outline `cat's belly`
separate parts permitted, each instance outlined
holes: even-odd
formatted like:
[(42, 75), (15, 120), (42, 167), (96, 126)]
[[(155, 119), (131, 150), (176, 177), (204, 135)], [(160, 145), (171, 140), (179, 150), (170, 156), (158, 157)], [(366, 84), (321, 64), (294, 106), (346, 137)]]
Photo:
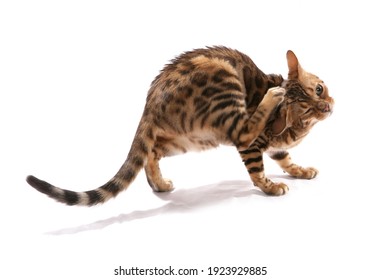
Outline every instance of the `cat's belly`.
[(228, 140), (220, 139), (215, 135), (211, 133), (199, 132), (201, 133), (193, 133), (185, 135), (177, 136), (172, 138), (165, 135), (165, 137), (157, 137), (160, 146), (166, 146), (167, 155), (171, 155), (182, 154), (191, 151), (202, 151), (218, 147), (220, 144), (229, 145), (233, 144)]
[(186, 150), (191, 151), (201, 151), (213, 148), (215, 148), (221, 144), (221, 141), (211, 134), (201, 134), (199, 135), (195, 134), (191, 134), (193, 135), (181, 136), (176, 139), (177, 143), (185, 148)]

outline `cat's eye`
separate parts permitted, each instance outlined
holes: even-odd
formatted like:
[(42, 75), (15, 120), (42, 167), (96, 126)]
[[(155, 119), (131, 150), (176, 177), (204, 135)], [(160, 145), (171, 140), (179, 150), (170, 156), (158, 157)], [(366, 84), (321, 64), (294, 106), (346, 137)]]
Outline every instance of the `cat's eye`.
[(319, 84), (318, 84), (316, 88), (316, 93), (319, 97), (323, 92), (323, 86)]

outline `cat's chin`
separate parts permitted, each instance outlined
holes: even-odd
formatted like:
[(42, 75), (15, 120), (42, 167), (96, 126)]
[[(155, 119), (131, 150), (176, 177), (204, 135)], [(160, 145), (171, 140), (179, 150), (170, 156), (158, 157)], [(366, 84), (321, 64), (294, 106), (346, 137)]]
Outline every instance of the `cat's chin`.
[(321, 121), (331, 116), (333, 112), (333, 105), (327, 102), (320, 102), (317, 107), (318, 109), (318, 114), (317, 118), (320, 122)]
[(316, 118), (319, 121), (325, 120), (327, 118), (332, 114), (332, 111), (325, 112), (319, 111), (319, 113)]

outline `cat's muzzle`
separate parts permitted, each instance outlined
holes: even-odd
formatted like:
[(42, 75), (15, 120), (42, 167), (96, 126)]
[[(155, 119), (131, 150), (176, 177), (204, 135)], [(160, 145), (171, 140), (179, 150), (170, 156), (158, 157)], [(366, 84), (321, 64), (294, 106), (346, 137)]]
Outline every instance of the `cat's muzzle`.
[(332, 104), (329, 103), (324, 101), (320, 101), (319, 103), (318, 101), (317, 107), (321, 112), (325, 113), (329, 113), (331, 114), (333, 110), (332, 111), (333, 107)]

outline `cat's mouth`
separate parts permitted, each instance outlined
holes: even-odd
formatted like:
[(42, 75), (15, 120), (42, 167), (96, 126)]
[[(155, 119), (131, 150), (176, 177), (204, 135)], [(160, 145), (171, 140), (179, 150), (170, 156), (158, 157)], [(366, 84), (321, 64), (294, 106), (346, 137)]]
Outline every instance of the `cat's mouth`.
[(303, 115), (306, 115), (312, 112), (313, 110), (314, 109), (310, 108), (304, 112)]
[(316, 105), (315, 110), (316, 108), (316, 112), (318, 112), (316, 115), (317, 119), (321, 120), (320, 121), (325, 119), (329, 117), (333, 112), (333, 103), (328, 102), (324, 101), (319, 101)]
[(300, 117), (308, 119), (309, 118), (313, 118), (313, 117), (319, 120), (322, 120), (328, 117), (332, 114), (333, 110), (333, 105), (329, 103), (324, 101), (320, 101), (315, 105), (308, 108), (302, 113), (301, 112)]

